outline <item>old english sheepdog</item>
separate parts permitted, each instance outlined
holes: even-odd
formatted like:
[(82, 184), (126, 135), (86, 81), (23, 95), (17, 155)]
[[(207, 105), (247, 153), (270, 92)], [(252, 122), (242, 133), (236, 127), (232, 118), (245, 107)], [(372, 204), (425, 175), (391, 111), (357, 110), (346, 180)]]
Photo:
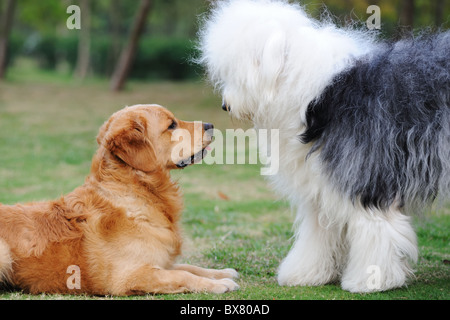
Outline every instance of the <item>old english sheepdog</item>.
[(411, 224), (411, 213), (422, 209), (438, 198), (449, 196), (450, 185), (450, 32), (430, 34), (396, 42), (380, 41), (370, 32), (353, 28), (339, 28), (328, 21), (317, 21), (309, 17), (301, 6), (280, 0), (230, 0), (216, 2), (204, 19), (199, 35), (200, 62), (205, 68), (210, 80), (223, 97), (224, 107), (236, 119), (250, 119), (256, 128), (279, 129), (279, 172), (269, 178), (275, 189), (296, 207), (295, 240), (289, 253), (278, 268), (279, 285), (301, 285), (314, 286), (339, 281), (343, 289), (353, 292), (383, 291), (405, 285), (419, 256), (415, 232)]

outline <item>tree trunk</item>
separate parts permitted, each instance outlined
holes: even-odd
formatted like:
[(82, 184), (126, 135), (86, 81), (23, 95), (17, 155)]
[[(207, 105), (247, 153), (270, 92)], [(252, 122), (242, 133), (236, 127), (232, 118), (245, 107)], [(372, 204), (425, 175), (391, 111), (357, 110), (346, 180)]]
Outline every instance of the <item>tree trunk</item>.
[(435, 8), (435, 23), (438, 29), (439, 28), (440, 28), (443, 22), (443, 14), (445, 10), (445, 0), (436, 0), (435, 3), (436, 7)]
[(77, 61), (75, 71), (75, 76), (81, 79), (85, 78), (89, 70), (90, 62), (90, 28), (91, 30), (90, 21), (91, 20), (90, 13), (90, 0), (80, 0), (81, 20), (81, 28), (79, 31), (79, 37), (78, 50)]
[(414, 13), (415, 5), (414, 0), (402, 0), (401, 7), (400, 18), (400, 22), (401, 26), (406, 28), (408, 30), (412, 30), (414, 26)]
[(107, 64), (107, 68), (106, 72), (107, 76), (112, 76), (114, 69), (114, 65), (118, 60), (120, 56), (121, 50), (121, 22), (123, 19), (121, 12), (121, 7), (118, 0), (111, 0), (110, 4), (109, 13), (111, 21), (111, 28), (110, 32), (111, 38), (111, 45), (109, 50), (107, 59), (108, 63)]
[[(0, 79), (4, 78), (6, 73), (7, 53), (8, 49), (9, 37), (13, 21), (13, 17), (15, 8), (15, 0), (6, 0), (6, 7), (3, 13), (0, 12)], [(2, 6), (1, 0), (0, 3), (0, 11)]]
[(152, 1), (150, 0), (142, 0), (139, 7), (129, 36), (128, 41), (122, 52), (117, 64), (111, 80), (111, 90), (115, 91), (119, 91), (123, 89), (126, 80), (132, 64), (136, 51), (139, 41), (139, 39), (144, 29), (146, 20), (151, 7)]

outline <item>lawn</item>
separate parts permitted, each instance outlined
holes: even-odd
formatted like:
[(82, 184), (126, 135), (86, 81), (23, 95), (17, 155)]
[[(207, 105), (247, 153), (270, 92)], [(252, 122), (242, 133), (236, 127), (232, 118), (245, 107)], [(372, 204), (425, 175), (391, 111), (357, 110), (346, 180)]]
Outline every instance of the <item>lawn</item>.
[[(287, 203), (275, 197), (260, 174), (259, 165), (203, 165), (192, 166), (172, 174), (180, 182), (185, 196), (185, 208), (182, 221), (185, 237), (184, 251), (180, 261), (211, 268), (234, 268), (238, 270), (240, 290), (222, 295), (202, 294), (148, 295), (131, 299), (287, 299), (450, 299), (450, 271), (447, 263), (450, 258), (449, 236), (450, 232), (450, 211), (448, 206), (428, 212), (424, 217), (415, 219), (415, 226), (418, 232), (420, 256), (416, 274), (407, 287), (387, 292), (368, 294), (352, 294), (340, 289), (338, 283), (317, 287), (279, 287), (276, 281), (276, 270), (281, 260), (287, 253), (291, 244), (293, 215)], [(80, 83), (66, 76), (47, 74), (28, 74), (12, 68), (8, 82), (0, 83), (0, 202), (7, 204), (36, 200), (54, 199), (82, 184), (89, 171), (91, 158), (96, 148), (95, 138), (99, 127), (112, 113), (126, 105), (141, 103), (158, 103), (171, 109), (177, 117), (187, 120), (201, 120), (214, 123), (217, 129), (249, 127), (245, 124), (232, 122), (220, 107), (220, 98), (214, 95), (211, 88), (201, 81), (185, 83), (130, 83), (124, 92), (114, 94), (108, 91), (108, 82), (101, 80), (90, 80)], [(35, 296), (0, 289), (0, 299), (105, 299), (101, 297), (46, 295)]]

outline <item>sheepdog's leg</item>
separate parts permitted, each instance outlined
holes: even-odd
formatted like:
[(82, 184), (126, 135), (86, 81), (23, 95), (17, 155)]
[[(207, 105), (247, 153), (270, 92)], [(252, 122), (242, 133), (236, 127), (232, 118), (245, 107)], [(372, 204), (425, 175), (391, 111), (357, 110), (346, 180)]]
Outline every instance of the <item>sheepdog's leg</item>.
[(1, 239), (0, 240), (0, 284), (4, 281), (8, 281), (10, 276), (11, 276), (12, 264), (12, 260), (9, 247), (5, 241)]
[(397, 211), (391, 210), (387, 212), (360, 213), (351, 217), (347, 229), (347, 239), (349, 243), (349, 251), (347, 265), (343, 273), (341, 281), (342, 288), (351, 292), (363, 292), (382, 291), (403, 286), (409, 276), (413, 271), (408, 263), (417, 261), (418, 253), (416, 235), (410, 223), (410, 218)]
[(311, 211), (306, 214), (302, 212), (303, 219), (298, 227), (294, 244), (286, 258), (282, 262), (278, 271), (278, 283), (281, 285), (288, 285), (292, 286), (296, 285), (313, 286), (321, 285), (337, 280), (339, 273), (336, 259), (341, 259), (344, 254), (345, 248), (343, 247), (342, 230), (336, 225), (325, 227), (321, 226), (318, 219), (318, 213)]

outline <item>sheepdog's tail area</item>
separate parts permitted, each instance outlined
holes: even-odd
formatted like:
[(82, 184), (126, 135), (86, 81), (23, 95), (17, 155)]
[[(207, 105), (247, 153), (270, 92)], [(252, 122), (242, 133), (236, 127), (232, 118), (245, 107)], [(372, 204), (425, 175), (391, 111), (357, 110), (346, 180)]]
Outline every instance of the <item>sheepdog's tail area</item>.
[(8, 245), (4, 240), (0, 239), (0, 284), (3, 282), (8, 282), (10, 278), (12, 269), (12, 259), (9, 246)]

